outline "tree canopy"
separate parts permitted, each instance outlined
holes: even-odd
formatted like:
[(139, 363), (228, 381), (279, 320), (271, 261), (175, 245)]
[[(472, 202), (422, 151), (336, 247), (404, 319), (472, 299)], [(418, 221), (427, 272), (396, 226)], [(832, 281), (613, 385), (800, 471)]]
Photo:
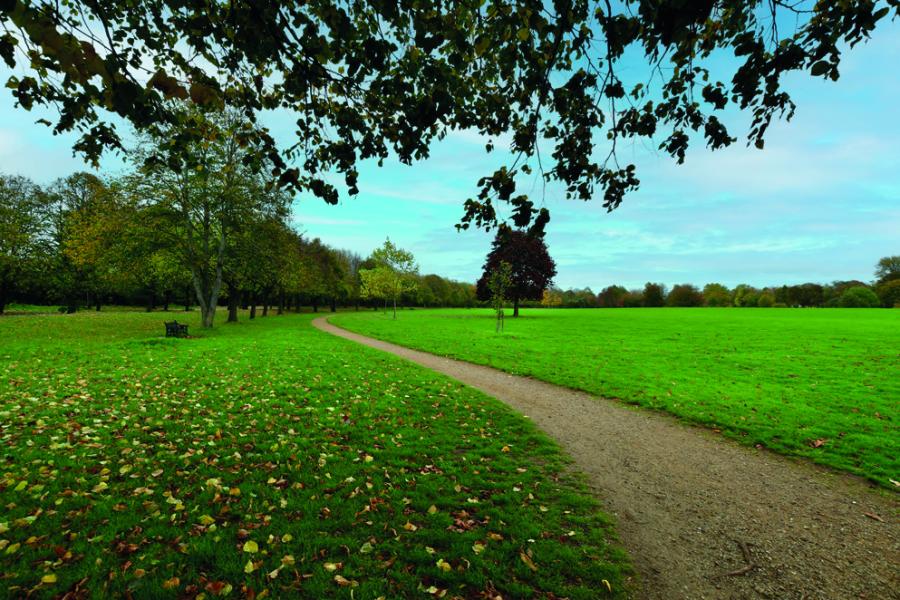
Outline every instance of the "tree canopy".
[[(497, 225), (499, 204), (509, 203), (514, 225), (544, 227), (549, 215), (518, 189), (518, 180), (536, 170), (546, 182), (559, 182), (568, 197), (586, 200), (599, 196), (610, 211), (640, 184), (633, 164), (620, 164), (616, 142), (626, 138), (646, 139), (681, 162), (693, 140), (717, 150), (737, 140), (719, 117), (730, 104), (752, 115), (747, 142), (761, 148), (772, 119), (793, 116), (795, 106), (783, 82), (791, 72), (837, 80), (843, 51), (867, 39), (886, 16), (900, 14), (900, 0), (842, 2), (743, 0), (626, 0), (616, 3), (586, 0), (455, 2), (440, 0), (392, 2), (305, 1), (198, 3), (187, 0), (118, 0), (74, 2), (3, 0), (0, 4), (0, 57), (13, 71), (5, 82), (21, 109), (43, 105), (57, 108), (56, 117), (42, 121), (56, 132), (77, 132), (74, 149), (95, 163), (105, 150), (124, 150), (119, 123), (123, 120), (142, 133), (179, 126), (180, 134), (171, 137), (168, 153), (189, 152), (205, 128), (178, 108), (183, 100), (206, 109), (236, 108), (252, 126), (242, 133), (242, 142), (267, 160), (278, 182), (336, 204), (340, 188), (326, 176), (337, 171), (348, 194), (358, 193), (358, 162), (395, 157), (406, 164), (427, 157), (432, 143), (457, 128), (485, 135), (487, 152), (507, 138), (512, 162), (479, 179), (477, 196), (466, 201), (460, 227)], [(282, 108), (295, 114), (296, 141), (281, 149), (257, 119), (260, 113)], [(647, 69), (630, 80), (620, 67), (625, 55), (643, 57)], [(724, 53), (734, 55), (735, 61), (717, 60)]]

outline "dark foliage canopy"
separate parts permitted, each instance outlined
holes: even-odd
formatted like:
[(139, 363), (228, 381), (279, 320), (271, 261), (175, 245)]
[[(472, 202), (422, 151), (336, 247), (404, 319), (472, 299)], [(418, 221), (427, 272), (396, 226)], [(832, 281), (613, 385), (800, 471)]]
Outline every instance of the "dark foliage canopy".
[[(553, 0), (465, 2), (434, 0), (197, 2), (193, 0), (0, 0), (0, 59), (13, 70), (5, 83), (22, 109), (46, 104), (59, 110), (48, 124), (55, 133), (74, 131), (81, 134), (73, 149), (95, 162), (105, 150), (124, 149), (117, 122), (125, 121), (142, 133), (179, 124), (184, 132), (172, 138), (172, 151), (188, 147), (204, 128), (185, 119), (176, 106), (186, 100), (204, 108), (236, 107), (252, 122), (262, 112), (284, 108), (295, 114), (296, 143), (279, 150), (271, 134), (259, 125), (245, 134), (248, 145), (268, 159), (279, 182), (336, 204), (339, 191), (326, 174), (337, 171), (350, 194), (356, 194), (359, 160), (396, 157), (405, 164), (428, 156), (431, 144), (453, 129), (472, 129), (486, 136), (488, 152), (499, 138), (510, 139), (513, 162), (480, 179), (477, 197), (467, 200), (460, 227), (497, 225), (497, 203), (510, 203), (514, 226), (545, 225), (548, 215), (516, 187), (534, 169), (545, 181), (561, 183), (568, 197), (586, 200), (599, 196), (610, 211), (639, 184), (634, 165), (618, 163), (616, 142), (629, 138), (648, 139), (681, 163), (693, 135), (715, 150), (736, 141), (716, 114), (733, 104), (752, 115), (748, 142), (761, 148), (771, 120), (792, 115), (795, 108), (782, 78), (793, 71), (836, 80), (843, 50), (868, 38), (882, 18), (900, 13), (900, 0), (861, 0), (850, 2), (759, 0)], [(644, 55), (648, 71), (628, 81), (618, 67), (625, 53)], [(713, 60), (724, 52), (736, 56), (734, 71), (712, 73)]]
[(490, 300), (491, 294), (488, 284), (491, 274), (498, 270), (502, 262), (510, 263), (512, 284), (506, 291), (506, 297), (517, 305), (522, 300), (540, 300), (544, 291), (549, 288), (556, 273), (556, 264), (550, 256), (546, 245), (542, 236), (531, 232), (500, 227), (495, 237), (483, 268), (483, 273), (476, 285), (477, 298), (483, 301)]

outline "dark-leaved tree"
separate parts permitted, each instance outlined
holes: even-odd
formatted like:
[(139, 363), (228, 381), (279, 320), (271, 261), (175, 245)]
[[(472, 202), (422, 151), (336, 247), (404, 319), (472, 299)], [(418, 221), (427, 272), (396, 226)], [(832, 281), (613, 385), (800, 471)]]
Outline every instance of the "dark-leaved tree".
[(648, 307), (661, 307), (665, 305), (666, 297), (666, 292), (664, 284), (647, 282), (645, 285), (643, 293), (643, 306)]
[(491, 294), (488, 284), (490, 275), (499, 269), (502, 261), (510, 264), (512, 283), (506, 291), (506, 297), (513, 302), (513, 317), (517, 317), (519, 312), (519, 303), (523, 300), (541, 300), (544, 290), (549, 288), (556, 273), (556, 264), (550, 256), (542, 235), (538, 232), (512, 229), (502, 225), (498, 230), (483, 268), (483, 274), (476, 284), (478, 300), (486, 301), (490, 300)]

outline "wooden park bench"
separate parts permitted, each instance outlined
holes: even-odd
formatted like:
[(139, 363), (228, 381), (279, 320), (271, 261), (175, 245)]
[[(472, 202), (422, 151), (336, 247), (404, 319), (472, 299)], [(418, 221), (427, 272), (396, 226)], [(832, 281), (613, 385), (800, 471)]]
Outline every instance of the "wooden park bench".
[(188, 325), (184, 324), (179, 324), (176, 320), (171, 322), (165, 322), (166, 337), (188, 337)]

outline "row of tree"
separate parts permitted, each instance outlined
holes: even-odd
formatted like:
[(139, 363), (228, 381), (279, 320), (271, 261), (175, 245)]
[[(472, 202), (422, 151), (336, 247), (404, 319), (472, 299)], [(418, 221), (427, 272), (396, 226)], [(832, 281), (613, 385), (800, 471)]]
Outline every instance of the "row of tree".
[[(365, 259), (351, 251), (330, 247), (317, 238), (308, 239), (290, 227), (286, 218), (287, 199), (268, 197), (262, 188), (251, 191), (264, 199), (239, 214), (240, 202), (218, 207), (197, 194), (176, 207), (152, 200), (162, 190), (136, 171), (121, 177), (104, 179), (82, 171), (41, 187), (24, 177), (0, 175), (0, 314), (9, 302), (61, 305), (63, 311), (72, 312), (88, 306), (99, 311), (104, 304), (143, 305), (149, 310), (177, 303), (190, 309), (204, 293), (221, 290), (207, 302), (229, 307), (229, 320), (236, 320), (239, 306), (249, 310), (253, 319), (259, 306), (265, 316), (271, 307), (280, 313), (301, 306), (345, 306), (376, 305), (380, 301), (431, 307), (475, 307), (475, 286), (431, 274), (419, 276), (413, 256), (388, 241)], [(228, 209), (227, 220), (217, 213)]]
[(596, 294), (589, 288), (562, 290), (555, 288), (546, 288), (539, 303), (533, 302), (532, 306), (586, 308), (674, 307), (807, 307), (892, 307), (900, 305), (900, 256), (884, 257), (878, 263), (873, 284), (856, 280), (836, 281), (829, 284), (806, 283), (799, 285), (758, 288), (744, 284), (731, 288), (718, 283), (707, 284), (702, 289), (691, 284), (678, 284), (669, 289), (662, 283), (647, 283), (643, 289), (630, 289), (612, 284)]
[(212, 326), (217, 306), (227, 304), (230, 322), (237, 319), (239, 306), (249, 307), (251, 319), (260, 305), (264, 316), (275, 306), (279, 313), (305, 303), (317, 310), (319, 305), (376, 304), (381, 299), (437, 306), (470, 306), (475, 303), (474, 286), (450, 281), (435, 275), (420, 277), (412, 255), (388, 242), (365, 259), (354, 252), (332, 248), (317, 239), (307, 239), (289, 225), (291, 198), (271, 177), (271, 169), (246, 147), (253, 142), (244, 135), (245, 122), (233, 112), (201, 113), (186, 104), (184, 117), (206, 132), (202, 140), (188, 143), (191, 152), (171, 152), (170, 138), (179, 136), (178, 127), (156, 136), (144, 135), (130, 156), (132, 168), (122, 176), (103, 178), (82, 171), (42, 187), (22, 176), (0, 176), (0, 313), (8, 302), (59, 303), (67, 313), (84, 306), (143, 303), (150, 309), (177, 301), (187, 306), (199, 305), (204, 327)]

